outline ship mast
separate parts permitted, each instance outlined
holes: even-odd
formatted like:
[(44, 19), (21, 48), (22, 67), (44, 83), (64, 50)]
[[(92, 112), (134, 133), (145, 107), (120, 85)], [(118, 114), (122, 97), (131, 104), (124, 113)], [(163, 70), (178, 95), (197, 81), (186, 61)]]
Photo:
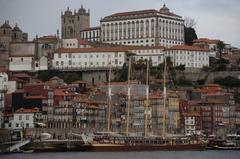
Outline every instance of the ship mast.
[(145, 113), (145, 123), (144, 126), (145, 124), (144, 135), (145, 138), (148, 137), (148, 114), (149, 100), (149, 62), (147, 59), (147, 67), (146, 82), (146, 100), (145, 111), (144, 115)]
[(110, 131), (111, 123), (111, 68), (112, 70), (111, 65), (110, 63), (109, 68), (108, 83), (108, 110), (107, 125), (107, 131), (109, 132)]
[(131, 57), (129, 58), (128, 71), (128, 95), (127, 110), (127, 116), (126, 131), (126, 136), (129, 136), (129, 125), (130, 111), (130, 105), (131, 97), (130, 93), (131, 89), (130, 87), (130, 83), (131, 75), (130, 77), (131, 71)]
[(165, 138), (166, 132), (166, 127), (165, 129), (166, 125), (166, 120), (165, 122), (166, 114), (166, 95), (167, 97), (166, 92), (166, 73), (167, 65), (166, 56), (164, 59), (164, 65), (163, 80), (163, 125), (162, 134), (163, 138)]

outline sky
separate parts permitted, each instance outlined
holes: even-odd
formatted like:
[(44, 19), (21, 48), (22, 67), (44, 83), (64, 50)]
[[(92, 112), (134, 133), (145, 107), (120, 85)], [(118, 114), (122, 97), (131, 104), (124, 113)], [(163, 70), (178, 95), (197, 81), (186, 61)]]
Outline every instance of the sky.
[(182, 16), (184, 18), (189, 17), (195, 20), (197, 24), (196, 27), (196, 31), (199, 38), (204, 38), (219, 39), (236, 47), (240, 47), (240, 0), (0, 0), (0, 25), (2, 25), (5, 20), (9, 20), (11, 25), (13, 26), (17, 23), (20, 28), (25, 32), (29, 33), (29, 38), (30, 40), (36, 36), (50, 35), (54, 35), (57, 33), (57, 29), (61, 30), (61, 12), (66, 10), (68, 6), (72, 10), (78, 10), (82, 3), (85, 8), (90, 9), (91, 27), (98, 26), (101, 18), (114, 13), (147, 9), (154, 9), (159, 10), (165, 2), (170, 11)]

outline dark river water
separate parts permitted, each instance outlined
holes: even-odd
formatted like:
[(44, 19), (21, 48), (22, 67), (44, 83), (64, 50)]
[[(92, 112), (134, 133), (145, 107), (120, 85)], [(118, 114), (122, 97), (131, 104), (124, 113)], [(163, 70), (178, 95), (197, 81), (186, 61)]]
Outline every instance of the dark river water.
[(22, 154), (14, 154), (0, 155), (0, 159), (240, 159), (240, 151), (160, 151), (158, 152), (119, 152), (115, 153), (111, 152), (78, 152), (50, 153), (42, 153)]

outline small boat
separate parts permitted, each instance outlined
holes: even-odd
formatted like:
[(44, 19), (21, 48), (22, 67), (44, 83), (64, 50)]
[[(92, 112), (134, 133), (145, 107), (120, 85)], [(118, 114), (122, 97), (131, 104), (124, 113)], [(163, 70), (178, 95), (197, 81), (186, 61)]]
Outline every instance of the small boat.
[(240, 150), (240, 146), (238, 146), (234, 143), (227, 140), (217, 139), (212, 139), (210, 140), (209, 140), (206, 146), (206, 149), (222, 150)]
[(22, 153), (33, 153), (35, 151), (33, 150), (22, 150)]

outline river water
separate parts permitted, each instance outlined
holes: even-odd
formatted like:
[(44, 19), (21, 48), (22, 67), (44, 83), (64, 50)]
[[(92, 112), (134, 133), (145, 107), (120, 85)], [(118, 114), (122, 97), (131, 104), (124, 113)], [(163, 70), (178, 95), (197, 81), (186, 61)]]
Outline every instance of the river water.
[(0, 159), (240, 159), (240, 151), (160, 151), (158, 152), (116, 152), (118, 153), (112, 152), (75, 152), (53, 153), (42, 153), (22, 154), (12, 154), (0, 155)]

